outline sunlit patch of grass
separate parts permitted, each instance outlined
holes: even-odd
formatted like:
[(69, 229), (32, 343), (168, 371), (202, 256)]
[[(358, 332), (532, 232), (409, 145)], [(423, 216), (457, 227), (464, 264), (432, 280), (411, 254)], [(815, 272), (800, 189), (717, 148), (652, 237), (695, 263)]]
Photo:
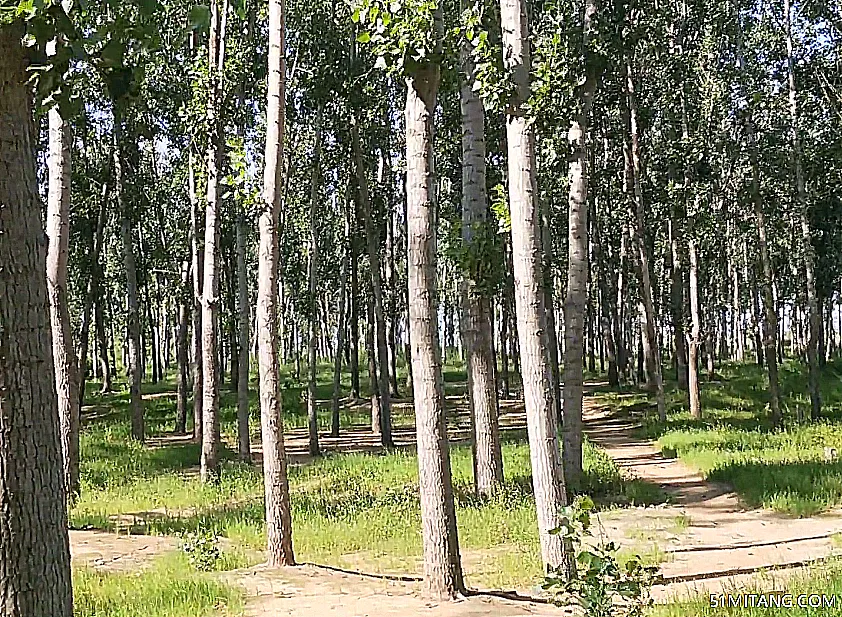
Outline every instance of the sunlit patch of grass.
[[(746, 617), (842, 617), (842, 562), (835, 560), (827, 564), (818, 565), (789, 577), (771, 572), (766, 573), (753, 583), (742, 587), (732, 586), (724, 593), (737, 594), (756, 594), (773, 590), (778, 593), (792, 594), (792, 608), (780, 607), (712, 606), (711, 597), (708, 593), (691, 595), (690, 597), (676, 598), (671, 603), (654, 606), (649, 612), (650, 617)], [(821, 606), (798, 606), (798, 596), (809, 593)]]
[(192, 571), (182, 556), (173, 553), (158, 559), (150, 568), (131, 573), (101, 571), (88, 568), (76, 568), (73, 576), (75, 617), (176, 617), (233, 616), (242, 614), (244, 604), (242, 595), (239, 591), (212, 578)]

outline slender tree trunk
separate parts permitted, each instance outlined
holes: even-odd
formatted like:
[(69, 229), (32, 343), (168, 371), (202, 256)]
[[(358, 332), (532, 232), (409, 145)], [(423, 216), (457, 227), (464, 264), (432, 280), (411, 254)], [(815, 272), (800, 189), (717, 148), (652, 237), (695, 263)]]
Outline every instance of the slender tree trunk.
[(204, 251), (203, 241), (199, 236), (201, 225), (198, 219), (198, 201), (196, 191), (192, 152), (192, 148), (188, 155), (188, 187), (190, 203), (190, 210), (191, 271), (193, 286), (192, 370), (193, 380), (193, 438), (197, 443), (202, 443), (203, 401), (202, 319), (202, 298)]
[(178, 333), (176, 338), (178, 370), (177, 401), (175, 433), (180, 434), (186, 434), (189, 380), (189, 327), (191, 304), (190, 261), (186, 259), (182, 265), (181, 285), (178, 296), (179, 300), (178, 305), (179, 314), (178, 321)]
[(356, 121), (353, 120), (351, 129), (358, 193), (365, 226), (372, 282), (376, 323), (377, 363), (379, 370), (381, 441), (386, 448), (393, 448), (391, 429), (391, 406), (389, 388), (389, 372), (387, 334), (384, 313), (380, 268), (379, 235), (372, 216), (367, 177), (360, 144), (359, 131)]
[(584, 35), (583, 46), (589, 66), (584, 84), (580, 92), (579, 111), (568, 131), (568, 141), (570, 148), (568, 163), (569, 191), (568, 202), (569, 215), (568, 244), (568, 285), (564, 311), (565, 346), (563, 422), (562, 426), (564, 475), (568, 490), (573, 490), (579, 483), (582, 472), (582, 428), (584, 348), (583, 344), (585, 313), (588, 302), (588, 280), (589, 264), (588, 241), (588, 121), (597, 83), (596, 70), (591, 59), (587, 59), (587, 47), (592, 21), (596, 16), (596, 6), (594, 0), (586, 0), (584, 19)]
[(142, 372), (140, 350), (140, 318), (138, 300), (137, 275), (132, 234), (132, 215), (130, 206), (127, 201), (123, 175), (123, 162), (125, 158), (122, 109), (125, 102), (117, 100), (114, 104), (114, 177), (118, 209), (121, 217), (121, 236), (123, 248), (123, 263), (126, 276), (127, 289), (126, 339), (125, 343), (127, 376), (129, 381), (130, 401), (131, 433), (133, 439), (143, 442), (144, 438), (144, 414), (141, 393), (141, 382)]
[(661, 370), (660, 352), (656, 335), (657, 329), (649, 265), (650, 261), (649, 250), (645, 238), (646, 223), (645, 218), (645, 207), (642, 191), (642, 168), (639, 143), (640, 139), (635, 85), (630, 61), (626, 66), (626, 94), (628, 99), (629, 125), (631, 139), (630, 150), (633, 175), (636, 232), (635, 235), (641, 279), (641, 290), (643, 309), (642, 316), (644, 355), (646, 360), (647, 378), (655, 390), (659, 420), (666, 420), (665, 398)]
[[(498, 403), (494, 372), (495, 358), (492, 345), (491, 303), (482, 286), (488, 274), (472, 271), (462, 282), (462, 328), (466, 357), (469, 401), (473, 428), (474, 479), (476, 494), (489, 497), (503, 484), (503, 465), (498, 423)], [(475, 78), (470, 46), (467, 42), (460, 53), (464, 75), (460, 88), (462, 125), (462, 237), (468, 250), (478, 251), (482, 249), (475, 240), (475, 235), (482, 232), (487, 220), (485, 119), (482, 103), (473, 87)], [(479, 264), (484, 262), (483, 255), (477, 255)]]
[(237, 272), (238, 336), (238, 351), (237, 407), (238, 429), (238, 451), (240, 460), (251, 462), (249, 392), (249, 335), (250, 311), (248, 281), (248, 271), (246, 259), (248, 238), (248, 226), (245, 212), (238, 213), (236, 236)]
[[(95, 335), (98, 343), (97, 347), (97, 351), (99, 358), (101, 384), (100, 393), (103, 394), (110, 393), (113, 387), (112, 380), (112, 369), (108, 354), (108, 348), (109, 348), (105, 323), (105, 319), (104, 300), (102, 292), (101, 281), (97, 286), (99, 290), (94, 305), (94, 311)], [(80, 405), (83, 398), (83, 394), (80, 390)], [(98, 282), (102, 278), (98, 275)]]
[(219, 316), (220, 299), (219, 262), (220, 221), (221, 215), (218, 192), (224, 143), (222, 120), (220, 116), (228, 2), (213, 0), (211, 4), (211, 22), (208, 46), (210, 73), (209, 94), (206, 119), (209, 133), (207, 159), (207, 186), (206, 195), (202, 308), (202, 336), (203, 396), (201, 475), (203, 482), (218, 482), (220, 473), (219, 456), (220, 427), (219, 418), (219, 392), (221, 377), (219, 355), (219, 337), (224, 330), (216, 327)]
[(49, 184), (47, 210), (47, 235), (49, 241), (46, 272), (52, 337), (54, 368), (60, 425), (66, 494), (72, 502), (79, 494), (79, 419), (80, 407), (75, 350), (73, 345), (67, 295), (67, 266), (70, 223), (71, 173), (71, 127), (64, 121), (58, 108), (54, 107), (49, 112)]
[(268, 561), (270, 566), (294, 565), (291, 512), (282, 416), (279, 362), (278, 311), (279, 253), (278, 232), (281, 204), (281, 174), (284, 157), (283, 138), (284, 134), (285, 74), (284, 49), (284, 0), (269, 0), (268, 100), (263, 205), (258, 222), (259, 232), (257, 314), (259, 381), (267, 537)]
[(350, 292), (349, 296), (350, 312), (350, 360), (351, 382), (351, 397), (354, 401), (360, 398), (359, 353), (359, 296), (358, 273), (358, 258), (356, 237), (353, 231), (349, 239), (350, 279)]
[(371, 429), (373, 433), (379, 435), (382, 429), (380, 395), (380, 388), (377, 376), (377, 367), (375, 357), (375, 323), (373, 299), (369, 298), (367, 304), (366, 343), (366, 353), (368, 364), (368, 370), (370, 389), (371, 425)]
[[(407, 78), (406, 121), (408, 280), (409, 295), (412, 300), (409, 306), (409, 328), (412, 352), (422, 527), (425, 591), (435, 597), (456, 598), (464, 589), (460, 559), (443, 392), (441, 354), (438, 337), (437, 316), (435, 175), (433, 161), (433, 126), (440, 72), (439, 65), (429, 61)], [(437, 12), (436, 21), (441, 29), (441, 13)], [(387, 359), (381, 355), (381, 363)]]
[(315, 137), (311, 185), (310, 208), (310, 245), (309, 268), (309, 332), (308, 355), (309, 364), (307, 397), (309, 450), (311, 456), (320, 456), (316, 392), (318, 325), (317, 281), (318, 273), (318, 208), (322, 129), (322, 111), (320, 107), (315, 120)]
[(341, 256), (340, 290), (339, 299), (339, 313), (337, 323), (337, 342), (335, 358), (331, 411), (331, 437), (339, 437), (340, 429), (340, 392), (342, 365), (342, 355), (345, 348), (347, 327), (346, 320), (347, 286), (350, 255), (350, 206), (351, 202), (350, 197), (351, 188), (350, 184), (347, 190), (343, 213), (344, 223), (344, 232), (343, 247), (345, 254)]
[[(764, 308), (763, 339), (769, 385), (769, 396), (770, 416), (774, 424), (779, 424), (781, 420), (780, 396), (777, 355), (778, 339), (777, 341), (778, 328), (776, 307), (773, 295), (773, 270), (768, 248), (766, 222), (760, 190), (759, 166), (753, 120), (749, 111), (746, 121), (746, 130), (749, 143), (749, 152), (752, 171), (751, 190), (762, 268), (762, 277), (761, 284)], [(734, 278), (734, 303), (739, 306), (738, 276), (735, 267)], [(743, 64), (742, 51), (740, 48), (738, 60), (741, 69)], [(738, 342), (738, 356), (742, 356), (742, 343)]]
[(800, 135), (799, 122), (798, 95), (795, 78), (795, 65), (792, 34), (791, 5), (790, 0), (784, 0), (784, 20), (786, 35), (789, 101), (792, 141), (792, 160), (795, 171), (796, 191), (796, 200), (799, 210), (798, 214), (801, 230), (802, 251), (804, 266), (808, 321), (807, 359), (808, 363), (808, 385), (811, 402), (810, 418), (815, 421), (820, 416), (822, 405), (819, 383), (820, 369), (818, 355), (818, 343), (821, 327), (821, 318), (816, 285), (815, 262), (815, 250), (813, 246), (809, 215), (809, 203), (803, 166), (803, 148)]
[(688, 369), (689, 400), (690, 412), (693, 418), (700, 419), (702, 415), (700, 394), (699, 365), (699, 349), (701, 334), (701, 325), (698, 288), (698, 259), (695, 239), (691, 237), (688, 241), (689, 267), (689, 283), (692, 330), (689, 340)]
[(529, 97), (530, 65), (526, 0), (501, 0), (501, 16), (505, 65), (513, 71), (517, 92), (507, 113), (508, 175), (512, 228), (512, 238), (516, 309), (533, 481), (543, 563), (554, 568), (564, 566), (568, 574), (572, 574), (571, 556), (561, 536), (549, 532), (560, 525), (560, 510), (567, 503), (565, 486), (559, 448), (557, 418), (553, 411), (551, 371), (544, 348), (545, 343), (546, 313), (543, 303), (539, 213), (535, 191), (535, 153), (534, 128), (525, 114), (524, 103)]
[(20, 43), (24, 29), (17, 24), (0, 26), (0, 136), (0, 274), (0, 462), (0, 614), (11, 617), (72, 617), (73, 606), (58, 402), (50, 336), (50, 319), (46, 272), (46, 245), (44, 241), (33, 144), (37, 144), (38, 134), (32, 120), (31, 95), (25, 50)]

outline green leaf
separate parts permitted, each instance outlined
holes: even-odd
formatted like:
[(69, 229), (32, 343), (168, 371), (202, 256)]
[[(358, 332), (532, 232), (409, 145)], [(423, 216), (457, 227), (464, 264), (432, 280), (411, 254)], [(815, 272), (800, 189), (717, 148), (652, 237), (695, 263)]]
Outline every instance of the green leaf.
[(367, 31), (364, 31), (357, 35), (356, 40), (357, 42), (362, 43), (366, 43), (370, 42), (371, 38), (371, 34)]

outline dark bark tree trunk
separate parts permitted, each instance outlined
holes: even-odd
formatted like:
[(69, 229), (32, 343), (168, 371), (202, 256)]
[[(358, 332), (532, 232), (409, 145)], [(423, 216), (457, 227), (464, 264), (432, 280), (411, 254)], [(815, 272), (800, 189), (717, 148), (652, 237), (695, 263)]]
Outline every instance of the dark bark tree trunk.
[(267, 125), (263, 202), (258, 224), (259, 229), (257, 320), (260, 400), (268, 558), (269, 566), (295, 565), (293, 549), (291, 511), (282, 418), (279, 359), (278, 316), (279, 251), (278, 232), (282, 195), (281, 178), (284, 156), (283, 140), (285, 95), (284, 90), (285, 71), (284, 52), (284, 0), (269, 0), (269, 28)]
[(48, 294), (45, 276), (47, 244), (43, 232), (33, 149), (38, 139), (30, 104), (31, 91), (25, 51), (20, 42), (24, 29), (14, 24), (0, 27), (0, 147), (0, 265), (0, 441), (0, 613), (10, 617), (72, 617), (73, 605), (58, 405), (51, 344)]
[(370, 388), (371, 429), (374, 434), (380, 434), (382, 427), (381, 419), (380, 390), (379, 382), (377, 376), (377, 367), (375, 357), (375, 320), (373, 299), (369, 298), (367, 302), (366, 345), (366, 353), (368, 365), (369, 384)]

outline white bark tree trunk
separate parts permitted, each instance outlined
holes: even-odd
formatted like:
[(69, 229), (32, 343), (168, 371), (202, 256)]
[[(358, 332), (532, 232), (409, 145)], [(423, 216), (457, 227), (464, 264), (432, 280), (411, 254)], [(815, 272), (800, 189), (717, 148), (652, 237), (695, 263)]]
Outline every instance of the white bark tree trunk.
[(525, 113), (524, 104), (529, 95), (530, 58), (526, 2), (522, 0), (501, 0), (501, 20), (503, 32), (504, 62), (514, 73), (517, 95), (507, 112), (508, 166), (509, 196), (512, 225), (512, 244), (517, 322), (524, 397), (527, 419), (533, 482), (536, 504), (542, 559), (549, 567), (572, 566), (561, 536), (549, 533), (560, 524), (559, 511), (567, 502), (559, 448), (557, 418), (554, 412), (551, 370), (544, 347), (546, 323), (545, 308), (543, 304), (543, 283), (539, 215), (534, 183), (535, 165), (534, 130)]
[(66, 494), (72, 501), (79, 494), (79, 428), (80, 400), (78, 391), (77, 364), (72, 338), (70, 318), (67, 300), (67, 270), (70, 217), (71, 182), (71, 137), (70, 126), (64, 121), (58, 108), (54, 107), (49, 112), (49, 181), (47, 211), (47, 234), (49, 242), (47, 257), (47, 288), (49, 300), (56, 388), (58, 400)]
[[(433, 166), (433, 126), (440, 71), (438, 64), (428, 63), (407, 79), (406, 122), (408, 275), (410, 340), (412, 347), (413, 387), (416, 422), (424, 562), (424, 587), (429, 596), (454, 599), (463, 589), (444, 404), (441, 359), (437, 323), (436, 232), (435, 176)], [(381, 397), (389, 385), (381, 380)]]
[(267, 534), (268, 563), (272, 566), (294, 565), (291, 512), (283, 429), (279, 365), (278, 308), (279, 261), (278, 228), (282, 195), (281, 176), (283, 164), (285, 62), (284, 57), (284, 0), (269, 0), (269, 29), (267, 127), (265, 158), (263, 206), (259, 218), (257, 325), (260, 403)]

